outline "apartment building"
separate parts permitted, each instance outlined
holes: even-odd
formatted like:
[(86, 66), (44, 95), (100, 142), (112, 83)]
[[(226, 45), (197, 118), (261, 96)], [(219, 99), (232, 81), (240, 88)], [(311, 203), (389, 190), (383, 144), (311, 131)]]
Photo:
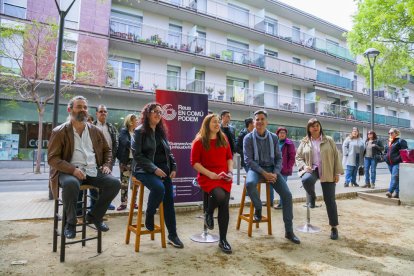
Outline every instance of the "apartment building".
[[(374, 91), (375, 107), (370, 107), (370, 91), (364, 79), (356, 74), (357, 64), (363, 62), (363, 57), (352, 57), (343, 34), (346, 30), (290, 6), (274, 0), (239, 1), (227, 0), (165, 0), (115, 1), (77, 0), (66, 18), (64, 47), (67, 54), (62, 62), (76, 74), (78, 69), (99, 69), (99, 74), (91, 83), (75, 85), (70, 94), (84, 94), (90, 101), (90, 106), (107, 105), (112, 123), (121, 125), (123, 117), (128, 113), (139, 111), (142, 106), (155, 99), (154, 92), (157, 88), (181, 91), (185, 93), (206, 93), (209, 99), (209, 108), (216, 112), (225, 109), (230, 111), (236, 128), (241, 129), (243, 120), (261, 107), (268, 111), (272, 130), (281, 125), (286, 126), (294, 140), (300, 140), (305, 134), (305, 128), (308, 118), (316, 116), (322, 121), (325, 130), (339, 145), (355, 125), (365, 134), (370, 126), (370, 110), (375, 108), (376, 133), (384, 137), (390, 127), (400, 128), (403, 137), (414, 143), (413, 121), (414, 117), (414, 76), (403, 76), (408, 79), (406, 87), (386, 87)], [(36, 126), (36, 110), (32, 103), (20, 103), (20, 109), (9, 109), (6, 98), (2, 97), (0, 103), (2, 111), (0, 115), (0, 134), (20, 134), (19, 146), (22, 151), (30, 151)], [(33, 20), (44, 21), (51, 18), (58, 19), (53, 0), (1, 0), (1, 22), (19, 20), (26, 24)], [(66, 100), (62, 97), (59, 122), (66, 120)], [(48, 138), (52, 113), (46, 115), (46, 131), (44, 139)], [(0, 58), (0, 62), (5, 66), (10, 64), (6, 58)], [(45, 84), (44, 89), (53, 89), (52, 84)], [(62, 6), (72, 1), (60, 0)]]

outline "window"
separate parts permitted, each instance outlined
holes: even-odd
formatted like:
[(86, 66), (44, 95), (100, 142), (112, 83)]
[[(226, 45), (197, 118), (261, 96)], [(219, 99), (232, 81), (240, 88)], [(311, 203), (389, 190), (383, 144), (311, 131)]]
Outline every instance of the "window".
[[(65, 27), (68, 28), (78, 29), (79, 27), (80, 7), (80, 0), (76, 0), (73, 4), (71, 8), (65, 18)], [(70, 4), (72, 4), (73, 0), (60, 0), (60, 9), (62, 10), (66, 10), (68, 9)]]
[(228, 4), (228, 10), (229, 20), (236, 22), (240, 24), (249, 26), (249, 10), (243, 8), (235, 5), (233, 4)]
[(274, 85), (266, 84), (264, 86), (265, 93), (264, 100), (264, 106), (268, 107), (272, 107), (274, 108), (278, 106), (278, 87)]
[(295, 26), (293, 26), (292, 29), (292, 36), (293, 42), (301, 43), (299, 42), (301, 42), (300, 39), (300, 28)]
[(3, 13), (7, 15), (24, 19), (26, 19), (26, 14), (27, 0), (4, 0), (3, 3)]
[(124, 38), (140, 38), (142, 34), (142, 17), (128, 14), (112, 10), (111, 13), (110, 30), (110, 34)]
[(249, 45), (244, 43), (239, 42), (228, 39), (227, 42), (227, 47), (228, 51), (231, 51), (230, 56), (224, 57), (228, 59), (226, 60), (232, 61), (243, 64), (244, 63), (248, 60), (249, 56)]
[(299, 89), (293, 89), (292, 108), (291, 106), (292, 110), (300, 111), (301, 101), (301, 90)]
[(62, 75), (61, 79), (64, 80), (72, 80), (75, 78), (76, 58), (76, 51), (77, 45), (76, 41), (73, 41), (65, 40), (63, 44), (62, 59)]
[(140, 65), (139, 61), (135, 60), (127, 60), (129, 59), (120, 60), (108, 59), (108, 85), (118, 87), (135, 88), (140, 89), (139, 79), (139, 75)]
[(14, 74), (20, 74), (21, 70), (20, 66), (22, 66), (23, 54), (23, 40), (22, 36), (18, 35), (14, 35), (8, 39), (4, 38), (0, 39), (0, 54), (0, 65), (5, 67), (4, 72)]
[(239, 79), (233, 78), (227, 78), (226, 85), (227, 83), (226, 92), (226, 100), (229, 101), (234, 102), (245, 103), (245, 98), (247, 93), (247, 89), (249, 85), (248, 80)]
[(293, 64), (294, 63), (301, 64), (301, 59), (296, 57), (292, 57)]
[(278, 21), (269, 17), (265, 17), (265, 31), (268, 35), (269, 34), (276, 36), (278, 35)]
[(205, 32), (197, 31), (197, 40), (195, 52), (197, 53), (204, 54), (206, 53), (206, 34)]
[(180, 78), (181, 68), (177, 66), (173, 66), (169, 65), (167, 67), (167, 89), (175, 90), (179, 90), (180, 88)]
[(340, 71), (339, 70), (327, 67), (327, 72), (332, 74), (339, 75), (340, 75)]
[(205, 89), (204, 90), (205, 84), (205, 72), (197, 70), (195, 72), (195, 92), (199, 92), (204, 93)]
[(276, 58), (278, 57), (278, 52), (267, 49), (265, 49), (264, 53), (266, 56), (270, 56)]
[(182, 37), (182, 27), (177, 25), (171, 24), (169, 24), (168, 41), (168, 43), (178, 49), (180, 49), (181, 45)]

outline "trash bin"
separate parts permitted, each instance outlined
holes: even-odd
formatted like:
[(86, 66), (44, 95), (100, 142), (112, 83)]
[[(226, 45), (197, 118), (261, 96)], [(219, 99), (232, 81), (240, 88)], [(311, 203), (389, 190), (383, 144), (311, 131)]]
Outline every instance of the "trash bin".
[(400, 163), (399, 172), (399, 188), (400, 190), (399, 195), (401, 203), (406, 205), (410, 205), (414, 206), (414, 181), (413, 183), (414, 175), (414, 163)]

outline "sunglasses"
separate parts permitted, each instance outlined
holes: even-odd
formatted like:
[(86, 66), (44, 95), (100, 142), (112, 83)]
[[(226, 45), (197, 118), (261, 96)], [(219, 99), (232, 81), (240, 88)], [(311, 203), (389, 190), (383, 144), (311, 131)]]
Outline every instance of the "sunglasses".
[(99, 113), (106, 113), (108, 112), (104, 110), (100, 110), (100, 111), (97, 112)]
[(161, 111), (156, 110), (152, 110), (149, 112), (159, 115), (163, 115), (163, 112)]

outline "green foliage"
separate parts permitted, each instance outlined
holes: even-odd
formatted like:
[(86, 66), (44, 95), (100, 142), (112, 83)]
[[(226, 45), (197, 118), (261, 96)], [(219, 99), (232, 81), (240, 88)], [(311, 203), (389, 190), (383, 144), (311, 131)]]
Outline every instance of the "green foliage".
[[(353, 28), (347, 35), (347, 40), (353, 54), (357, 55), (361, 55), (369, 48), (375, 48), (379, 50), (380, 54), (375, 65), (375, 79), (374, 83), (378, 86), (385, 84), (389, 84), (401, 86), (407, 82), (400, 77), (408, 74), (414, 75), (414, 0), (358, 0), (358, 11), (353, 20), (354, 24)], [(358, 73), (364, 75), (369, 81), (369, 64), (365, 58), (365, 65), (358, 67)]]

